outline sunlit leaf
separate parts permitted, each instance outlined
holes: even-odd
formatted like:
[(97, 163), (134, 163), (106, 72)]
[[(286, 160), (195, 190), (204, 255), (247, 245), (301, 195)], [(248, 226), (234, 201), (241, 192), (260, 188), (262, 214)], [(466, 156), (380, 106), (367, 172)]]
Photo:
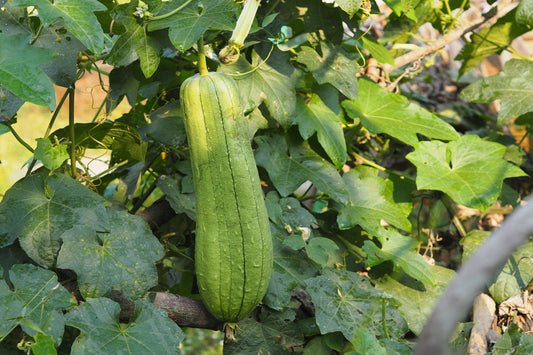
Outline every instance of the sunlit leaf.
[(505, 146), (498, 143), (486, 141), (475, 135), (466, 135), (455, 141), (445, 143), (437, 141), (421, 142), (419, 148), (405, 157), (417, 167), (417, 174), (416, 181), (418, 189), (439, 190), (449, 195), (454, 201), (467, 207), (485, 210), (495, 202), (500, 194), (504, 178), (525, 176), (524, 172), (518, 167), (508, 162), (503, 158), (506, 150)]

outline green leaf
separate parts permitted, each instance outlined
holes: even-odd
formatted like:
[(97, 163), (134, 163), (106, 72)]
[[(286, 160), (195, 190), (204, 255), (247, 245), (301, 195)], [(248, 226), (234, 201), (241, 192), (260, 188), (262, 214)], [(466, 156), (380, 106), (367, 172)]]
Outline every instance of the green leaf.
[(297, 325), (294, 321), (296, 316), (294, 310), (290, 309), (283, 312), (275, 312), (261, 309), (258, 319), (252, 316), (246, 318), (238, 323), (236, 335), (237, 342), (226, 342), (223, 349), (225, 354), (232, 355), (262, 354), (279, 355), (287, 354), (292, 352), (293, 348), (297, 348), (303, 345), (304, 339)]
[(359, 10), (361, 6), (363, 1), (361, 0), (335, 0), (335, 3), (345, 12), (351, 17), (352, 16)]
[(329, 258), (329, 253), (339, 248), (335, 242), (327, 238), (321, 237), (315, 237), (309, 241), (306, 247), (306, 251), (309, 258), (314, 261), (318, 264), (322, 266), (326, 266), (328, 262)]
[[(235, 24), (235, 14), (239, 7), (233, 0), (202, 0), (200, 10), (197, 1), (193, 1), (177, 13), (167, 17), (150, 21), (148, 25), (148, 30), (151, 31), (162, 29), (169, 28), (169, 37), (171, 42), (179, 51), (184, 51), (192, 47), (207, 29), (232, 30)], [(173, 10), (185, 4), (186, 0), (172, 0), (164, 3), (157, 15), (159, 16), (170, 13)]]
[[(30, 264), (19, 264), (13, 266), (9, 272), (9, 281), (13, 286), (12, 290), (3, 279), (0, 271), (0, 340), (9, 334), (17, 325), (21, 325), (23, 330), (31, 336), (36, 335), (35, 327), (43, 330), (45, 335), (51, 335), (56, 343), (60, 345), (64, 330), (64, 320), (62, 311), (76, 306), (76, 301), (65, 288), (60, 285), (54, 272), (42, 269)], [(31, 324), (31, 327), (25, 324)]]
[(494, 281), (489, 287), (489, 291), (494, 300), (498, 303), (501, 303), (510, 297), (520, 293), (525, 290), (528, 285), (533, 278), (533, 241), (529, 240), (518, 249), (513, 254), (506, 262), (499, 273), (496, 276)]
[(338, 331), (342, 332), (346, 339), (354, 339), (358, 328), (364, 328), (372, 334), (379, 337), (386, 337), (384, 330), (384, 323), (391, 337), (402, 337), (407, 331), (407, 324), (397, 309), (399, 304), (388, 295), (378, 290), (372, 286), (369, 279), (352, 272), (344, 270), (325, 269), (323, 275), (306, 280), (306, 291), (311, 295), (316, 311), (316, 320), (322, 334)]
[(283, 128), (288, 129), (293, 123), (293, 115), (295, 111), (296, 100), (295, 97), (295, 85), (292, 79), (277, 70), (266, 62), (253, 50), (251, 65), (242, 55), (235, 64), (225, 66), (221, 65), (219, 70), (233, 77), (238, 85), (245, 112), (250, 111), (257, 107), (264, 102), (273, 118), (277, 120)]
[(140, 129), (141, 135), (145, 135), (161, 143), (169, 146), (178, 149), (182, 146), (186, 138), (186, 134), (180, 102), (176, 100), (169, 103), (150, 113), (150, 123)]
[(342, 179), (348, 191), (349, 202), (341, 206), (337, 220), (340, 229), (349, 229), (356, 225), (360, 225), (364, 229), (369, 232), (374, 233), (379, 229), (383, 220), (396, 227), (407, 231), (411, 231), (411, 225), (407, 217), (409, 212), (394, 201), (393, 194), (393, 183), (378, 176), (363, 176), (356, 170), (352, 169), (343, 175)]
[(53, 337), (49, 335), (45, 335), (42, 333), (37, 333), (34, 337), (35, 343), (31, 344), (31, 348), (33, 352), (33, 354), (38, 355), (56, 355), (57, 353), (54, 342)]
[(10, 245), (17, 237), (25, 252), (36, 262), (47, 267), (53, 267), (60, 248), (60, 236), (64, 231), (79, 225), (86, 225), (105, 230), (107, 223), (107, 217), (104, 205), (105, 199), (68, 176), (57, 174), (45, 178), (40, 174), (34, 174), (20, 180), (9, 189), (0, 203), (0, 220), (4, 217), (5, 223), (0, 224), (0, 247)]
[(15, 95), (9, 91), (4, 87), (0, 84), (0, 135), (5, 133), (10, 132), (10, 130), (7, 125), (2, 123), (7, 121), (16, 114), (25, 101)]
[(166, 198), (173, 209), (177, 214), (184, 213), (192, 219), (196, 221), (196, 208), (195, 195), (190, 193), (184, 193), (183, 180), (177, 174), (173, 176), (161, 175), (158, 182), (158, 187), (166, 194)]
[(516, 16), (515, 18), (517, 23), (526, 25), (531, 26), (533, 25), (533, 1), (531, 0), (522, 0), (519, 4), (517, 9)]
[(423, 135), (429, 138), (448, 140), (456, 140), (459, 136), (454, 128), (430, 112), (419, 106), (409, 102), (406, 97), (392, 93), (381, 87), (377, 84), (365, 79), (359, 79), (359, 95), (356, 100), (350, 101), (346, 100), (342, 104), (349, 116), (355, 119), (359, 118), (364, 126), (372, 134), (385, 133), (404, 142), (412, 146), (417, 147), (419, 143), (417, 134)]
[(464, 46), (454, 60), (464, 60), (458, 74), (463, 75), (468, 71), (478, 65), (484, 59), (493, 54), (500, 53), (511, 45), (512, 41), (516, 38), (529, 31), (528, 26), (522, 25), (515, 21), (516, 10), (512, 10), (504, 16), (498, 19), (496, 23), (488, 28), (479, 32), (472, 32), (471, 41)]
[(313, 94), (310, 100), (307, 102), (302, 99), (297, 100), (295, 122), (299, 128), (300, 133), (305, 140), (309, 139), (316, 131), (319, 142), (326, 152), (334, 164), (338, 169), (342, 168), (347, 158), (346, 145), (343, 129), (342, 119), (338, 116), (327, 106), (324, 103), (318, 95)]
[(45, 27), (51, 24), (57, 19), (62, 17), (68, 30), (75, 36), (90, 50), (97, 56), (104, 47), (104, 38), (103, 31), (96, 17), (93, 12), (98, 11), (107, 11), (106, 7), (96, 0), (86, 0), (79, 2), (75, 2), (68, 0), (56, 0), (53, 2), (46, 0), (13, 0), (12, 6), (36, 6), (40, 17)]
[(146, 223), (141, 217), (135, 216), (123, 211), (108, 210), (109, 220), (109, 231), (98, 231), (89, 226), (76, 226), (60, 235), (63, 243), (57, 259), (57, 267), (75, 271), (78, 276), (78, 284), (83, 298), (105, 296), (113, 289), (117, 289), (128, 298), (135, 299), (143, 296), (148, 289), (156, 285), (158, 279), (155, 262), (164, 256), (163, 247), (151, 232)]
[(461, 239), (460, 243), (463, 249), (462, 256), (462, 261), (463, 263), (480, 247), (483, 242), (492, 232), (474, 229), (470, 231)]
[(127, 354), (131, 355), (144, 354), (179, 354), (179, 344), (184, 338), (182, 330), (168, 317), (166, 312), (143, 300), (135, 301), (135, 314), (126, 325), (119, 322), (120, 305), (107, 298), (90, 299), (66, 315), (66, 324), (82, 331), (75, 341), (72, 347), (71, 354), (76, 355), (81, 354), (85, 355), (92, 354)]
[(380, 63), (385, 63), (389, 64), (394, 65), (394, 59), (388, 49), (380, 43), (373, 37), (367, 35), (362, 37), (362, 43), (364, 48), (369, 51), (373, 58), (374, 58)]
[(503, 159), (506, 149), (504, 145), (483, 140), (476, 135), (465, 135), (456, 141), (445, 143), (437, 141), (421, 142), (419, 147), (405, 157), (417, 167), (417, 174), (416, 181), (418, 189), (439, 190), (449, 195), (454, 201), (467, 207), (485, 210), (495, 203), (502, 190), (503, 179), (527, 175), (519, 168)]
[(280, 220), (283, 226), (290, 226), (290, 227), (294, 233), (300, 227), (310, 228), (313, 223), (316, 223), (316, 219), (306, 208), (302, 207), (300, 201), (292, 197), (288, 197), (279, 199), (279, 204), (281, 208), (282, 214)]
[(533, 111), (533, 62), (525, 60), (512, 59), (506, 62), (504, 66), (504, 71), (497, 74), (472, 83), (461, 92), (461, 98), (467, 101), (487, 103), (499, 99), (501, 100), (500, 110), (498, 114), (498, 123), (503, 124), (523, 114)]
[(407, 321), (410, 330), (417, 335), (420, 333), (435, 304), (449, 282), (455, 275), (454, 271), (443, 267), (433, 266), (433, 272), (436, 278), (436, 288), (427, 287), (411, 278), (401, 274), (390, 275), (386, 275), (382, 278), (376, 280), (376, 288), (391, 295), (401, 303), (399, 309), (402, 313)]
[(354, 339), (351, 341), (354, 346), (355, 350), (355, 354), (365, 354), (384, 355), (388, 354), (385, 348), (380, 344), (375, 335), (371, 333), (367, 330), (363, 328), (357, 328)]
[(318, 267), (307, 259), (302, 251), (295, 251), (283, 244), (285, 234), (280, 230), (273, 229), (274, 261), (273, 268), (273, 272), (266, 295), (263, 300), (264, 304), (273, 309), (282, 311), (289, 303), (291, 298), (291, 291), (297, 288), (303, 288), (305, 284), (305, 280), (318, 274)]
[(60, 144), (53, 146), (51, 142), (48, 138), (37, 138), (37, 146), (35, 150), (35, 159), (40, 160), (45, 167), (50, 170), (54, 170), (60, 167), (64, 161), (69, 158), (66, 145)]
[(298, 54), (297, 61), (305, 65), (319, 84), (323, 84), (327, 83), (332, 85), (342, 94), (351, 99), (355, 99), (358, 94), (357, 75), (359, 72), (359, 66), (353, 57), (340, 46), (334, 46), (326, 42), (321, 42), (321, 47), (322, 55), (318, 54), (313, 48), (305, 46), (301, 47), (301, 51)]
[(402, 235), (393, 229), (387, 229), (381, 228), (377, 236), (381, 244), (381, 249), (376, 246), (372, 241), (366, 240), (362, 249), (368, 256), (367, 263), (370, 267), (380, 264), (385, 261), (389, 260), (393, 262), (394, 268), (399, 268), (414, 279), (419, 281), (426, 285), (436, 287), (436, 279), (431, 266), (416, 250), (419, 242), (416, 239)]
[(146, 24), (139, 23), (137, 18), (133, 16), (138, 2), (131, 2), (117, 6), (112, 11), (111, 15), (116, 22), (122, 24), (126, 29), (114, 44), (109, 54), (106, 58), (106, 61), (116, 66), (124, 66), (129, 64), (138, 59), (140, 59), (141, 70), (146, 78), (151, 77), (158, 68), (160, 61), (160, 53), (162, 49), (160, 44), (155, 37), (147, 32), (146, 28)]
[(341, 203), (348, 203), (347, 197), (348, 192), (344, 183), (340, 175), (334, 166), (321, 157), (315, 152), (305, 143), (296, 145), (295, 143), (289, 147), (287, 142), (283, 136), (279, 135), (258, 136), (256, 140), (258, 147), (255, 152), (256, 163), (267, 170), (269, 176), (279, 193), (283, 196), (287, 196), (297, 190), (300, 185), (309, 180), (319, 189)]
[(35, 47), (28, 44), (29, 38), (28, 34), (23, 34), (6, 35), (0, 32), (0, 81), (5, 88), (22, 99), (40, 105), (47, 106), (52, 110), (55, 106), (55, 91), (52, 83), (50, 79), (39, 66), (39, 65), (50, 61), (56, 57), (55, 53), (49, 49)]

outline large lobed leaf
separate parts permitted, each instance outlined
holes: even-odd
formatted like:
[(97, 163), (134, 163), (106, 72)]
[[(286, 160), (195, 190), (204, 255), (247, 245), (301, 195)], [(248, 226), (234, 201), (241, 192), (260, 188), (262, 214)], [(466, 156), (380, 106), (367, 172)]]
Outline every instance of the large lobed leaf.
[(419, 143), (417, 134), (432, 138), (446, 140), (456, 140), (459, 136), (454, 128), (430, 112), (419, 106), (408, 101), (406, 97), (392, 93), (382, 88), (377, 84), (365, 79), (359, 79), (359, 94), (357, 99), (351, 101), (347, 100), (342, 103), (348, 115), (355, 119), (360, 118), (362, 125), (372, 134), (385, 133), (416, 148)]
[(402, 312), (412, 332), (418, 335), (421, 331), (435, 304), (439, 297), (455, 274), (452, 270), (443, 267), (433, 266), (432, 269), (436, 279), (436, 287), (429, 287), (406, 276), (402, 273), (396, 273), (392, 275), (385, 275), (383, 278), (376, 280), (376, 288), (385, 292), (391, 295), (400, 302), (399, 310)]
[[(161, 19), (157, 19), (149, 22), (148, 26), (148, 30), (152, 31), (162, 29), (169, 28), (169, 37), (171, 42), (179, 51), (184, 51), (192, 47), (208, 28), (223, 30), (231, 30), (234, 28), (235, 20), (234, 16), (238, 8), (234, 1), (230, 0), (203, 0), (201, 9), (199, 9), (197, 1), (192, 1), (185, 7), (178, 12), (170, 16)], [(186, 0), (172, 0), (164, 3), (157, 15), (160, 16), (168, 13), (186, 3)]]
[(61, 343), (64, 330), (64, 320), (62, 311), (76, 306), (76, 301), (64, 287), (60, 285), (54, 272), (42, 269), (30, 264), (14, 264), (9, 272), (9, 281), (13, 286), (12, 290), (2, 276), (2, 270), (0, 266), (0, 340), (9, 334), (17, 325), (21, 325), (24, 331), (33, 337), (37, 332), (39, 328), (44, 334), (52, 336), (57, 344)]
[(482, 79), (471, 84), (461, 92), (461, 98), (467, 101), (488, 103), (498, 99), (502, 100), (498, 115), (498, 122), (502, 124), (507, 122), (523, 114), (533, 111), (533, 62), (524, 60), (513, 59), (505, 63), (504, 67), (504, 71), (492, 76)]
[(373, 335), (381, 337), (387, 336), (384, 330), (384, 326), (388, 329), (389, 335), (394, 338), (403, 336), (407, 331), (407, 324), (398, 310), (399, 303), (388, 295), (378, 290), (372, 286), (369, 279), (350, 271), (342, 270), (325, 269), (324, 274), (306, 281), (306, 290), (311, 296), (316, 309), (316, 322), (322, 334), (339, 331), (349, 340), (354, 338), (358, 328), (365, 328)]
[(102, 354), (128, 355), (147, 354), (179, 354), (179, 344), (184, 338), (182, 330), (168, 317), (166, 312), (143, 300), (136, 301), (134, 315), (127, 324), (119, 323), (120, 305), (107, 298), (90, 299), (66, 315), (67, 324), (80, 330), (80, 334), (73, 343), (71, 354), (75, 355)]
[(48, 176), (41, 174), (34, 174), (20, 180), (8, 190), (0, 204), (0, 247), (9, 245), (19, 238), (20, 244), (24, 250), (35, 262), (47, 267), (53, 267), (60, 248), (60, 235), (65, 231), (79, 225), (87, 225), (105, 231), (107, 227), (107, 216), (104, 205), (105, 199), (68, 176), (60, 174)]
[(124, 211), (108, 210), (109, 222), (109, 229), (105, 231), (98, 231), (90, 226), (76, 226), (60, 235), (63, 243), (57, 259), (57, 267), (74, 270), (78, 276), (78, 285), (84, 298), (104, 296), (113, 289), (118, 289), (127, 297), (135, 299), (143, 296), (149, 288), (157, 285), (158, 276), (154, 263), (165, 255), (163, 247), (151, 232), (146, 223), (141, 217), (131, 215)]
[(417, 167), (417, 174), (416, 181), (418, 189), (439, 190), (449, 195), (454, 201), (467, 207), (485, 210), (495, 203), (501, 191), (504, 178), (517, 177), (526, 175), (520, 168), (511, 164), (504, 159), (506, 147), (498, 143), (486, 141), (475, 135), (466, 135), (455, 141), (445, 143), (437, 141), (421, 142), (419, 147), (405, 157)]
[(244, 111), (250, 111), (258, 106), (264, 101), (272, 117), (277, 120), (283, 128), (288, 129), (293, 123), (293, 115), (295, 111), (296, 102), (295, 95), (295, 85), (292, 79), (277, 70), (253, 51), (251, 64), (242, 55), (235, 64), (220, 67), (219, 70), (233, 77), (238, 85), (244, 107)]

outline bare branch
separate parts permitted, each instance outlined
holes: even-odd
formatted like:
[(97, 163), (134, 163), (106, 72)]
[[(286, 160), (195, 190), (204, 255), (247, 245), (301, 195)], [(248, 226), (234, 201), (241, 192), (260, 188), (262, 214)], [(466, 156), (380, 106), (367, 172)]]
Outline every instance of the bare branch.
[(435, 52), (449, 44), (459, 39), (466, 34), (473, 31), (492, 19), (496, 19), (503, 16), (515, 7), (519, 2), (515, 0), (502, 0), (490, 10), (482, 15), (477, 15), (475, 9), (466, 10), (462, 17), (465, 18), (471, 18), (462, 26), (453, 30), (452, 30), (442, 37), (427, 45), (407, 53), (396, 58), (394, 66), (387, 64), (384, 66), (384, 70), (389, 73), (398, 68), (413, 62)]
[(518, 208), (503, 222), (502, 227), (494, 232), (486, 241), (462, 266), (455, 277), (449, 284), (438, 302), (419, 337), (414, 353), (420, 355), (424, 354), (441, 355), (449, 354), (448, 341), (452, 335), (457, 325), (471, 309), (474, 298), (485, 288), (492, 278), (501, 268), (513, 252), (528, 239), (533, 232), (533, 203), (529, 203), (524, 206)]

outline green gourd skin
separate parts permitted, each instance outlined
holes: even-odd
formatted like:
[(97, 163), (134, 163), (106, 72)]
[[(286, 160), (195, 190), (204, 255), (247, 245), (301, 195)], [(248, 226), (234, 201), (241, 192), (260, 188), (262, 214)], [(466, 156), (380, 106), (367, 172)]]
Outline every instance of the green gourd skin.
[(204, 75), (198, 74), (185, 80), (181, 88), (180, 97), (183, 109), (193, 171), (197, 219), (195, 246), (195, 267), (200, 294), (208, 310), (218, 319), (225, 322), (235, 322), (243, 318), (260, 303), (267, 289), (272, 271), (272, 241), (268, 217), (256, 165), (251, 147), (246, 119), (243, 114), (237, 87), (233, 79), (226, 74), (210, 72)]

